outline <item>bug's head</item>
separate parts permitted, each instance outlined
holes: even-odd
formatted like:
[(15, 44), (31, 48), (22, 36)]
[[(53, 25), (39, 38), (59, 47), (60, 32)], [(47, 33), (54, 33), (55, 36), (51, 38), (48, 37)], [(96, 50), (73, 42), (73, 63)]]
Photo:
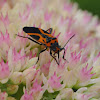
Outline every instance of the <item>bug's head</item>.
[(60, 51), (60, 47), (58, 43), (58, 42), (55, 41), (54, 43), (51, 43), (50, 49), (56, 53), (58, 53)]

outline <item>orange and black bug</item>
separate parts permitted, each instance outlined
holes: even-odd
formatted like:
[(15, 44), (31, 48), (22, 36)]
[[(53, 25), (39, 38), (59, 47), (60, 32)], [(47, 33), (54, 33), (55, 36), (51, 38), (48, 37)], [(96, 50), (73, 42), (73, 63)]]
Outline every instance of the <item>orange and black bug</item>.
[[(64, 57), (65, 55), (65, 48), (64, 48), (69, 41), (69, 40), (75, 36), (75, 34), (70, 38), (64, 46), (62, 49), (61, 47), (58, 43), (58, 42), (57, 38), (56, 38), (51, 35), (52, 31), (52, 28), (50, 28), (47, 30), (46, 31), (40, 28), (34, 27), (25, 27), (24, 26), (23, 31), (29, 35), (31, 37), (26, 37), (18, 35), (20, 37), (27, 38), (32, 41), (38, 44), (46, 46), (45, 47), (45, 49), (44, 49), (39, 53), (37, 62), (36, 63), (39, 61), (39, 57), (40, 53), (44, 52), (44, 51), (48, 49), (46, 48), (50, 48), (50, 55), (54, 58), (58, 65), (59, 65), (59, 52), (62, 52), (60, 51), (64, 50), (63, 59), (66, 60)], [(57, 59), (55, 57), (55, 53), (56, 54), (58, 54), (58, 62)], [(52, 50), (54, 53), (54, 54), (52, 54)]]

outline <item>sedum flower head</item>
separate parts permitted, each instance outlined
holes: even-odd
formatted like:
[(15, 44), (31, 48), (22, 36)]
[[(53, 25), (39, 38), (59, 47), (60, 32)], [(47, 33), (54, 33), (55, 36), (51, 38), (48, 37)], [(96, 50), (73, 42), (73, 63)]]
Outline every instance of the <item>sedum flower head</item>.
[[(97, 16), (92, 16), (89, 12), (78, 9), (77, 4), (73, 4), (68, 0), (61, 0), (63, 1), (57, 0), (1, 0), (0, 3), (0, 100), (99, 100), (100, 98), (100, 40), (100, 24)], [(63, 51), (60, 52), (59, 65), (56, 62), (50, 55), (50, 50), (48, 49), (44, 52), (40, 54), (40, 58), (38, 63), (36, 64), (38, 58), (39, 52), (46, 47), (37, 44), (25, 38), (18, 37), (17, 35), (28, 36), (22, 29), (26, 26), (35, 27), (43, 28), (42, 29), (46, 30), (53, 27), (52, 36), (57, 38), (59, 44), (62, 48), (65, 46), (65, 60), (62, 58), (64, 53)], [(75, 36), (70, 40), (66, 46), (65, 45), (68, 39), (75, 34)], [(58, 61), (58, 57), (56, 54), (55, 56)]]
[(49, 78), (48, 83), (53, 89), (57, 89), (57, 88), (61, 87), (60, 80), (61, 77), (57, 77), (56, 73), (54, 71), (54, 75)]

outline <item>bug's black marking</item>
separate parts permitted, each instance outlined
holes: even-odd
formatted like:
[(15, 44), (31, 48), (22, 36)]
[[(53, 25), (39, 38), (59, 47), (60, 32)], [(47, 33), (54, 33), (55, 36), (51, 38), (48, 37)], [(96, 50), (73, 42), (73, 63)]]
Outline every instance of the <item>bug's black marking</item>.
[(34, 27), (24, 27), (23, 30), (24, 32), (29, 33), (39, 33), (37, 34), (41, 33), (38, 28)]
[(57, 38), (52, 38), (52, 40), (55, 40)]
[[(65, 60), (66, 60), (64, 56), (65, 56), (65, 48), (64, 48), (66, 45), (70, 40), (71, 39), (75, 36), (75, 34), (67, 41), (63, 48), (61, 48), (61, 47), (58, 43), (58, 42), (57, 38), (56, 38), (51, 35), (52, 31), (52, 28), (50, 28), (47, 30), (46, 31), (42, 29), (35, 27), (25, 27), (24, 26), (23, 31), (32, 37), (34, 39), (29, 38), (31, 37), (26, 37), (18, 35), (17, 36), (25, 38), (27, 38), (32, 41), (38, 44), (46, 46), (45, 47), (45, 49), (40, 52), (38, 56), (38, 59), (36, 63), (39, 61), (39, 55), (46, 50), (47, 50), (48, 46), (50, 49), (50, 55), (54, 58), (58, 65), (59, 65), (59, 54), (63, 49), (64, 51), (64, 53), (62, 58)], [(56, 57), (55, 54), (58, 54), (58, 62), (57, 59), (54, 57)], [(54, 53), (52, 56), (52, 51), (54, 51)]]
[[(40, 28), (34, 27), (24, 27), (23, 30), (24, 32), (29, 33), (34, 33), (41, 34), (42, 36), (42, 34), (39, 29)], [(46, 33), (51, 34), (47, 32), (48, 31), (42, 30), (45, 32), (43, 33)]]
[(31, 37), (37, 40), (41, 39), (40, 38), (39, 36), (34, 35), (30, 35)]

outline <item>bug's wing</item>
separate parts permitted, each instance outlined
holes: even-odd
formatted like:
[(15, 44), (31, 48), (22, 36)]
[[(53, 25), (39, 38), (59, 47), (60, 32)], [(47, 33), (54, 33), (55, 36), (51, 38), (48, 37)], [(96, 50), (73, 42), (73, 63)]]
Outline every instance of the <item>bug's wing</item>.
[(38, 33), (39, 34), (40, 33), (39, 28), (35, 27), (24, 27), (23, 30), (25, 33)]
[[(25, 27), (24, 26), (23, 31), (33, 38), (34, 39), (39, 42), (44, 44), (49, 41), (50, 41), (51, 37), (52, 39), (53, 37), (51, 34), (44, 30), (36, 27)], [(51, 30), (51, 29), (50, 28), (50, 30)]]

